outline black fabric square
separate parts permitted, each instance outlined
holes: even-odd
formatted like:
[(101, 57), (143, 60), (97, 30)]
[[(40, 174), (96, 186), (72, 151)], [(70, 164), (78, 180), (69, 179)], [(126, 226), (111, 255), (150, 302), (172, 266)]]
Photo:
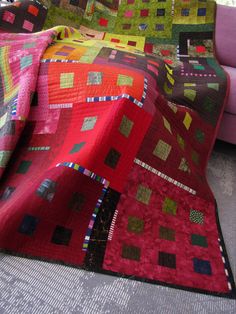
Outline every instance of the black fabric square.
[(68, 208), (73, 210), (80, 211), (82, 209), (83, 205), (85, 202), (85, 198), (83, 194), (77, 192), (73, 192), (70, 199), (68, 204)]
[(119, 152), (112, 148), (107, 155), (105, 159), (105, 164), (110, 167), (114, 169), (115, 169), (119, 161), (121, 154)]
[(54, 229), (53, 235), (51, 241), (52, 243), (60, 245), (69, 245), (70, 240), (72, 235), (72, 230), (70, 229), (68, 229), (62, 226), (56, 226), (55, 231)]
[(157, 9), (157, 16), (165, 16), (165, 9), (164, 8), (162, 9)]
[(31, 94), (31, 106), (37, 106), (38, 104), (38, 94), (39, 93), (35, 92)]
[(78, 0), (70, 0), (70, 4), (75, 6), (79, 6), (79, 2), (81, 1)]
[(175, 269), (176, 267), (176, 255), (174, 254), (162, 252), (159, 252), (158, 260), (158, 264), (161, 266), (162, 266)]
[(25, 215), (22, 221), (18, 230), (18, 232), (19, 232), (26, 235), (32, 236), (36, 228), (39, 221), (40, 220), (36, 217), (29, 215)]

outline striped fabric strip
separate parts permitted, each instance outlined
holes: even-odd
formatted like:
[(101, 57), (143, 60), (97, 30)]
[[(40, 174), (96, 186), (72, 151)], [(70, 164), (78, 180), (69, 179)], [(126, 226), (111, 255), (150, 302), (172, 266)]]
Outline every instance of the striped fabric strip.
[(194, 195), (196, 195), (196, 191), (183, 184), (168, 176), (154, 168), (145, 163), (140, 160), (136, 158), (135, 157), (134, 163), (135, 163), (140, 166), (164, 179), (173, 184), (190, 193)]

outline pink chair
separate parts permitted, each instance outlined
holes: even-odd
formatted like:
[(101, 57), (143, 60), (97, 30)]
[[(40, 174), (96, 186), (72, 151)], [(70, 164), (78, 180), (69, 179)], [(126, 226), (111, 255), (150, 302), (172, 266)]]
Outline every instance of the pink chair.
[(216, 48), (216, 55), (218, 60), (224, 69), (228, 73), (230, 80), (230, 84), (229, 95), (218, 134), (217, 138), (225, 141), (231, 143), (236, 144), (236, 34), (236, 7), (232, 7), (221, 5), (217, 5), (216, 24), (215, 34)]

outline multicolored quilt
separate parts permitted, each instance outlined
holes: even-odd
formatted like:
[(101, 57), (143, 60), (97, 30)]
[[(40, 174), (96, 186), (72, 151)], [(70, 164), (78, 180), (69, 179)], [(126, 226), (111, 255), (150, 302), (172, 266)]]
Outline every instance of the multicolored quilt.
[[(0, 37), (0, 167), (2, 178), (0, 189), (0, 247), (2, 251), (23, 256), (62, 263), (86, 269), (213, 295), (235, 298), (235, 286), (219, 224), (215, 199), (206, 181), (205, 170), (219, 124), (227, 91), (227, 77), (213, 56), (214, 1), (155, 1), (151, 0), (99, 1), (74, 1), (69, 2), (84, 14), (83, 25), (77, 30), (69, 26), (65, 27), (60, 26), (35, 34), (29, 16), (37, 17), (45, 9), (40, 3), (31, 1), (19, 2), (12, 6), (1, 8), (2, 30)], [(20, 10), (24, 6), (17, 23), (14, 27), (14, 9)], [(6, 31), (22, 31), (22, 25), (29, 25), (24, 30), (27, 34), (11, 34)], [(59, 7), (67, 5), (69, 1), (52, 1)]]

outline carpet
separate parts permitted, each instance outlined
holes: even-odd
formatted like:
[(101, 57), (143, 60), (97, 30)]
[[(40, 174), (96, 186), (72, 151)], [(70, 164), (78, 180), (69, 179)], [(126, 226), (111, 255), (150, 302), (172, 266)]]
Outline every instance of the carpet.
[[(226, 76), (214, 58), (212, 40), (214, 21), (214, 2), (208, 1), (204, 10), (195, 3), (197, 16), (191, 29), (189, 23), (193, 16), (183, 8), (174, 15), (173, 28), (162, 34), (169, 40), (164, 43), (158, 39), (160, 56), (149, 53), (158, 47), (148, 41), (152, 37), (138, 37), (130, 33), (119, 35), (89, 31), (84, 25), (78, 31), (70, 27), (58, 27), (41, 33), (31, 34), (0, 34), (2, 50), (1, 66), (2, 72), (2, 129), (0, 166), (2, 174), (0, 223), (1, 227), (0, 247), (3, 251), (65, 264), (86, 269), (218, 296), (235, 298), (235, 286), (219, 224), (215, 200), (205, 177), (205, 170), (222, 113), (227, 87)], [(12, 14), (9, 9), (3, 8), (8, 24)], [(162, 20), (166, 10), (157, 8), (156, 13)], [(120, 5), (116, 27), (123, 20), (119, 15), (125, 7)], [(174, 55), (174, 43), (178, 36), (179, 42), (178, 53)], [(150, 11), (141, 8), (141, 17), (147, 17)], [(38, 8), (30, 6), (29, 13), (34, 15)], [(124, 13), (126, 18), (132, 18), (130, 9)], [(102, 19), (104, 28), (110, 24)], [(157, 32), (164, 31), (158, 27)]]

